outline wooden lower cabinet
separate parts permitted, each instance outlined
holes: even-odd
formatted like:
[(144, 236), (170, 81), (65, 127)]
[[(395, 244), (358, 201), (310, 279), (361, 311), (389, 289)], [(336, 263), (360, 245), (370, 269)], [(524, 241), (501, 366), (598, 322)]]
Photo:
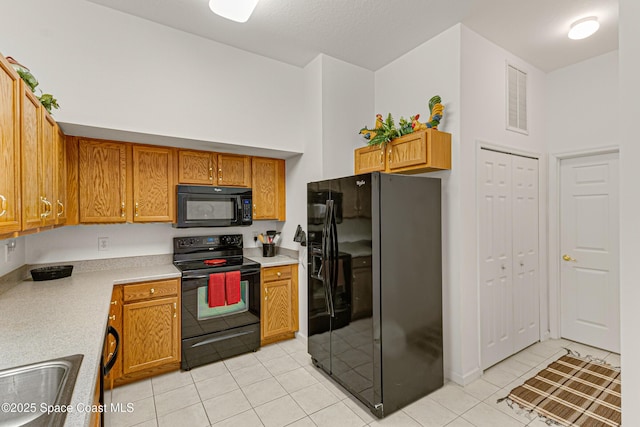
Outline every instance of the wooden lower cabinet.
[(261, 295), (262, 299), (261, 316), (261, 346), (294, 337), (298, 327), (298, 265), (285, 265), (285, 266), (269, 267), (263, 268), (261, 274)]
[(171, 371), (179, 369), (181, 337), (180, 330), (180, 279), (170, 279), (115, 286), (112, 307), (121, 307), (120, 347), (117, 364), (112, 371), (114, 385), (119, 385)]

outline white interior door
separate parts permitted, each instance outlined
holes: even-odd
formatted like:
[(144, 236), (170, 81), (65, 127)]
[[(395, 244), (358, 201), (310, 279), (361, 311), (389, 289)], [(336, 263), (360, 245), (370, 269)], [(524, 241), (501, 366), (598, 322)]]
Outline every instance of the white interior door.
[(512, 354), (513, 344), (513, 296), (511, 268), (512, 261), (511, 214), (511, 156), (487, 150), (480, 150), (478, 175), (479, 231), (481, 333), (482, 347), (482, 367), (488, 367)]
[(479, 153), (478, 174), (479, 254), (480, 290), (481, 366), (485, 369), (539, 340), (538, 229), (538, 162), (534, 159), (483, 149)]
[(560, 271), (561, 305), (561, 333), (563, 337), (596, 347), (620, 353), (619, 261), (618, 153), (608, 154), (561, 160), (560, 211), (561, 267)]
[(538, 170), (538, 160), (519, 156), (512, 156), (512, 214), (513, 270), (513, 306), (514, 342), (513, 354), (538, 341), (540, 336), (539, 321), (540, 308), (539, 301), (539, 241), (538, 237), (539, 229), (538, 207), (539, 201)]

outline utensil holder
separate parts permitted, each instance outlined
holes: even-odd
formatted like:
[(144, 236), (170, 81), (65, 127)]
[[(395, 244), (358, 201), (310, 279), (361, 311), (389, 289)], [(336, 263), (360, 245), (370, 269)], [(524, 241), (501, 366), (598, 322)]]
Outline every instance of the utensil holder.
[(263, 247), (263, 257), (274, 257), (276, 254), (276, 245), (272, 243), (264, 243), (262, 249)]

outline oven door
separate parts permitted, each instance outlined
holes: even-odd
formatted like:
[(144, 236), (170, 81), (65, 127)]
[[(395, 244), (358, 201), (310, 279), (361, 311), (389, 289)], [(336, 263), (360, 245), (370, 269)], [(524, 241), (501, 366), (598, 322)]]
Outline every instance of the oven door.
[[(209, 277), (208, 272), (184, 272), (182, 278), (182, 338), (186, 339), (229, 330), (235, 328), (260, 323), (260, 268), (241, 270), (240, 280), (241, 296), (239, 303), (217, 307), (209, 307), (207, 300)], [(237, 266), (212, 270), (212, 272), (219, 273), (237, 270)]]

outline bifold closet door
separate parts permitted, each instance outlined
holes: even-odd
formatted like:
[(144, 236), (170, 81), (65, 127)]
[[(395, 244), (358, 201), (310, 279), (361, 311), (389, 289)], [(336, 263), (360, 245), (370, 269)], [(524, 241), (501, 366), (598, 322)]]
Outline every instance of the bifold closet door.
[(481, 364), (484, 369), (506, 358), (539, 339), (538, 254), (538, 160), (519, 156), (482, 149), (479, 156), (478, 169), (479, 258), (481, 338)]

